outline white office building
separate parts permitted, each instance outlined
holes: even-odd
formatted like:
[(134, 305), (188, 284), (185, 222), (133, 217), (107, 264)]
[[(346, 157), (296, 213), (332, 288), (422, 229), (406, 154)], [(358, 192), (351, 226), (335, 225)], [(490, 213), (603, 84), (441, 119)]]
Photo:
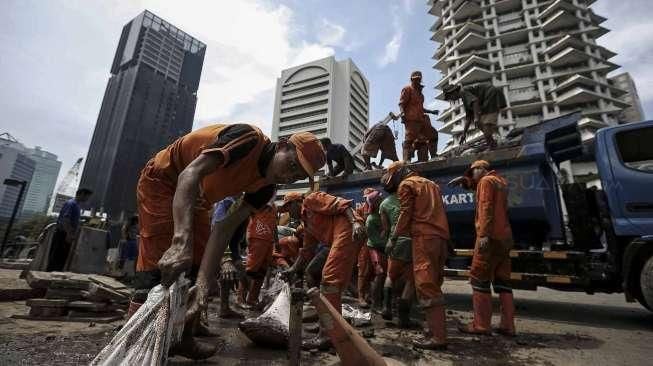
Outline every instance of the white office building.
[[(360, 144), (369, 125), (369, 82), (351, 59), (338, 61), (332, 56), (302, 65), (283, 70), (277, 81), (272, 130), (272, 139), (276, 140), (303, 131), (311, 132), (319, 138), (328, 137), (335, 143), (341, 143), (351, 150)], [(357, 168), (362, 168), (362, 160), (358, 152), (355, 156)]]
[[(433, 56), (435, 69), (443, 75), (435, 88), (440, 89), (450, 83), (468, 86), (480, 83), (490, 83), (502, 89), (507, 99), (508, 107), (499, 117), (500, 134), (504, 135), (514, 127), (523, 127), (581, 109), (583, 117), (579, 124), (583, 140), (591, 139), (597, 129), (617, 123), (619, 113), (630, 105), (620, 99), (626, 92), (608, 78), (607, 74), (620, 67), (609, 60), (617, 54), (597, 44), (597, 39), (610, 31), (600, 25), (607, 19), (594, 13), (591, 8), (592, 0), (429, 0), (429, 13), (437, 17), (431, 29), (433, 33), (432, 40), (439, 44)], [(439, 118), (444, 124), (440, 131), (454, 136), (445, 149), (456, 147), (464, 126), (465, 113), (461, 102), (444, 111)], [(471, 127), (467, 142), (481, 138), (481, 132)]]

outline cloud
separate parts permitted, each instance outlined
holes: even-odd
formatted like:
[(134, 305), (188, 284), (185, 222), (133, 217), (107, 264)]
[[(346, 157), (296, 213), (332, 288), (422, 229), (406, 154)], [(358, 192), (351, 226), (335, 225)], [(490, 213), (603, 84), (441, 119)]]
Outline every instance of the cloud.
[(402, 2), (403, 8), (406, 13), (411, 14), (413, 13), (414, 0), (402, 0)]
[(393, 15), (393, 24), (394, 32), (392, 37), (389, 42), (385, 44), (384, 52), (377, 61), (378, 65), (382, 68), (390, 64), (397, 62), (398, 57), (403, 37), (403, 27), (398, 16), (396, 7), (393, 7), (392, 13)]
[(653, 29), (650, 25), (650, 0), (634, 0), (626, 2), (617, 2), (606, 0), (600, 0), (592, 7), (597, 14), (607, 17), (607, 21), (602, 26), (612, 30), (604, 36), (598, 39), (599, 44), (619, 54), (610, 61), (623, 66), (613, 73), (629, 72), (634, 79), (636, 83), (640, 97), (644, 103), (653, 103), (653, 73), (649, 67), (653, 62), (653, 45), (650, 41), (653, 37)]
[(341, 46), (346, 32), (344, 27), (340, 25), (331, 22), (324, 18), (323, 17), (317, 26), (317, 38), (320, 43), (324, 45), (333, 46)]

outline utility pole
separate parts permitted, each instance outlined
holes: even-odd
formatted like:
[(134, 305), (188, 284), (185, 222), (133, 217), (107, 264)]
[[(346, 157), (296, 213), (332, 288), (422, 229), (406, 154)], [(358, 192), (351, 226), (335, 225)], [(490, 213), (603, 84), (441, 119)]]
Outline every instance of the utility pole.
[(13, 211), (7, 227), (5, 233), (2, 243), (0, 247), (0, 258), (4, 258), (4, 250), (7, 242), (15, 219), (22, 199), (27, 182), (22, 180), (13, 179), (9, 178), (4, 180), (3, 184), (10, 186), (20, 186), (20, 190), (16, 201), (14, 205)]

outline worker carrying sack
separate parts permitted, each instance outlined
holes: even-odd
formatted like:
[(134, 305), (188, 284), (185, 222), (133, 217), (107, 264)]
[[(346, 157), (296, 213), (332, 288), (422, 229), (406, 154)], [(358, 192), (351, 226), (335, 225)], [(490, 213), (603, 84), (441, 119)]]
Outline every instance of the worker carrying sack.
[(180, 341), (183, 332), (186, 308), (186, 299), (188, 294), (189, 282), (182, 274), (176, 282), (168, 288), (159, 285), (150, 290), (146, 301), (96, 357), (90, 364), (95, 365), (148, 365), (155, 366), (164, 365), (167, 361), (169, 348)]

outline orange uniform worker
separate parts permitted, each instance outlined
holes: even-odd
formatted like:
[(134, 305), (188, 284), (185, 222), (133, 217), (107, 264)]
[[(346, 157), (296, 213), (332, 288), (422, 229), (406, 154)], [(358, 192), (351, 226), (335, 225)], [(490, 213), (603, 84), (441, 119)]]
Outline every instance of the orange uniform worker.
[(302, 245), (303, 239), (303, 227), (299, 226), (293, 235), (285, 237), (279, 239), (278, 246), (274, 249), (273, 256), (273, 262), (275, 266), (284, 270), (289, 268), (296, 260), (299, 254), (299, 251)]
[(399, 236), (412, 237), (412, 248), (414, 279), (419, 303), (424, 310), (426, 320), (434, 338), (413, 342), (416, 347), (435, 350), (445, 349), (447, 344), (446, 337), (446, 322), (444, 303), (444, 298), (441, 288), (443, 282), (445, 261), (447, 256), (447, 241), (449, 237), (449, 227), (438, 185), (410, 170), (404, 162), (395, 162), (390, 165), (382, 178), (382, 184), (387, 187), (396, 185), (400, 206), (400, 214), (389, 244), (390, 249)]
[(250, 278), (250, 283), (249, 290), (247, 295), (246, 304), (251, 306), (257, 303), (261, 287), (269, 266), (272, 263), (275, 244), (278, 240), (276, 220), (276, 209), (273, 203), (270, 203), (251, 216), (246, 232), (247, 244), (246, 275)]
[[(318, 244), (323, 243), (331, 247), (322, 272), (320, 291), (335, 309), (341, 312), (341, 293), (349, 283), (356, 260), (356, 256), (365, 238), (365, 231), (362, 220), (352, 209), (352, 201), (320, 192), (314, 192), (309, 194), (304, 198), (301, 215), (305, 229), (303, 246), (297, 261), (286, 274), (301, 272), (314, 255)], [(315, 339), (306, 343), (305, 348), (322, 347), (329, 342), (322, 331)]]
[[(357, 256), (357, 285), (358, 303), (361, 308), (369, 308), (369, 302), (371, 282), (374, 276), (373, 274), (372, 265), (369, 248), (367, 245), (362, 245)], [(369, 203), (365, 200), (362, 203), (358, 204), (355, 212), (365, 223), (370, 210)], [(363, 189), (362, 195), (365, 197), (377, 191), (374, 188), (368, 187)]]
[[(309, 133), (294, 134), (286, 141), (273, 143), (256, 127), (245, 124), (224, 125), (219, 124), (205, 127), (181, 137), (153, 157), (142, 170), (137, 187), (137, 204), (140, 222), (139, 256), (136, 267), (135, 284), (136, 291), (130, 307), (135, 310), (146, 299), (148, 291), (160, 282), (169, 286), (182, 273), (193, 267), (200, 267), (196, 283), (196, 295), (190, 305), (188, 319), (196, 319), (197, 312), (206, 308), (209, 289), (215, 278), (231, 232), (255, 209), (263, 207), (270, 199), (274, 191), (274, 184), (287, 184), (311, 176), (325, 164), (325, 152), (316, 137)], [(223, 221), (218, 223), (210, 236), (209, 210), (216, 201), (246, 192), (244, 203)], [(215, 349), (192, 339), (193, 326), (186, 326), (181, 344), (170, 352), (195, 359), (203, 359), (213, 354)]]
[(478, 160), (473, 163), (464, 176), (453, 181), (452, 185), (458, 183), (469, 189), (476, 189), (476, 211), (475, 218), (476, 240), (470, 275), (470, 280), (473, 290), (473, 298), (474, 318), (473, 322), (459, 329), (464, 332), (478, 334), (491, 334), (492, 303), (490, 284), (499, 295), (501, 307), (501, 320), (498, 332), (505, 335), (515, 336), (513, 295), (510, 282), (511, 268), (510, 250), (513, 246), (512, 232), (508, 217), (508, 188), (507, 181), (490, 168), (490, 164), (484, 160)]
[(412, 71), (410, 79), (411, 83), (402, 89), (400, 97), (399, 106), (402, 113), (402, 122), (405, 126), (405, 138), (402, 147), (404, 161), (410, 162), (416, 149), (428, 139), (424, 136), (432, 134), (431, 130), (426, 128), (431, 126), (426, 126), (425, 113), (430, 113), (437, 114), (438, 111), (430, 110), (423, 108), (424, 98), (422, 91), (424, 86), (421, 83), (422, 79), (422, 75), (420, 71)]

